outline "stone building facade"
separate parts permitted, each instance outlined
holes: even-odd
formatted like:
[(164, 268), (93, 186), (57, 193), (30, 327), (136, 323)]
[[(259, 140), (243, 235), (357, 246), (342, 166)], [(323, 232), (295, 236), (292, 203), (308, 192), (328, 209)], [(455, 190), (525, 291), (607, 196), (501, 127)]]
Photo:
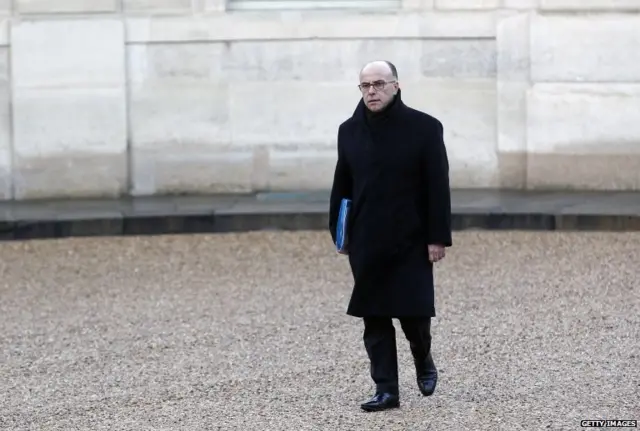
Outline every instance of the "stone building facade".
[(360, 96), (356, 86), (359, 67), (371, 59), (388, 59), (397, 64), (406, 102), (442, 120), (451, 161), (452, 185), (457, 188), (640, 190), (640, 0), (9, 0), (0, 0), (0, 199), (235, 192), (328, 189), (333, 176), (337, 125), (352, 113)]

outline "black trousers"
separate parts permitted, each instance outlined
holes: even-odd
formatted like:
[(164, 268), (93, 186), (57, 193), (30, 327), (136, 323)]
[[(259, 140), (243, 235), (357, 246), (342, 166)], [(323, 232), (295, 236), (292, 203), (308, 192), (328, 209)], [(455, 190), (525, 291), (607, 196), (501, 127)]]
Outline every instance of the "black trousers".
[[(370, 368), (371, 376), (376, 386), (377, 391), (399, 394), (398, 381), (398, 368), (396, 338), (395, 330), (391, 318), (377, 317), (365, 317), (364, 322), (364, 332), (363, 339), (370, 362)], [(415, 362), (424, 363), (431, 350), (430, 318), (399, 318), (401, 326), (409, 345)]]

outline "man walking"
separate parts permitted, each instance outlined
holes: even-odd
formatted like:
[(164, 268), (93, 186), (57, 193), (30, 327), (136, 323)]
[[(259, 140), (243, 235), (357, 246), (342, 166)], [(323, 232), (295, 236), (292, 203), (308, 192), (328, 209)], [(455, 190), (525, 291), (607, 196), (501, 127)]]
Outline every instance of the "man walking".
[(398, 318), (414, 359), (418, 389), (427, 397), (435, 391), (437, 372), (431, 353), (431, 318), (435, 316), (433, 264), (445, 257), (445, 248), (452, 246), (451, 223), (451, 206), (448, 157), (443, 140), (443, 128), (441, 122), (432, 116), (406, 106), (402, 101), (397, 69), (388, 61), (376, 61), (365, 65), (360, 74), (361, 99), (352, 116), (338, 127), (338, 154), (330, 200), (329, 225), (334, 244), (341, 200), (347, 198), (353, 200), (348, 222), (348, 257), (354, 280), (354, 286), (347, 314), (364, 319), (363, 341), (370, 361), (370, 373), (376, 387), (375, 395), (360, 406), (367, 411), (376, 411), (399, 407), (398, 370), (395, 330), (391, 318)]

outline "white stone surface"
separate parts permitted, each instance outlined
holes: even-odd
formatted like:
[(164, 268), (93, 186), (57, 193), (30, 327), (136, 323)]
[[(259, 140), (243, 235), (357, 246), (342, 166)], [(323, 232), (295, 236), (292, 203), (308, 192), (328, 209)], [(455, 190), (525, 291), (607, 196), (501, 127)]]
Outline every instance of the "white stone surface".
[(161, 12), (187, 12), (192, 11), (192, 0), (122, 0), (125, 12), (136, 12), (140, 11), (156, 13)]
[(13, 10), (13, 0), (0, 0), (0, 14), (11, 14), (12, 10)]
[(612, 11), (617, 10), (640, 10), (640, 2), (637, 0), (539, 0), (541, 9), (544, 10), (608, 10)]
[(9, 47), (9, 28), (11, 24), (12, 17), (9, 15), (2, 17), (0, 15), (0, 47)]
[[(423, 42), (419, 40), (408, 40), (387, 39), (383, 40), (305, 40), (283, 41), (246, 41), (230, 43), (219, 51), (219, 60), (226, 80), (237, 82), (254, 81), (328, 81), (352, 83), (351, 93), (357, 89), (358, 72), (365, 63), (376, 58), (385, 58), (394, 62), (400, 71), (403, 80), (420, 78), (421, 74), (421, 58), (423, 54)], [(448, 50), (449, 57), (456, 54), (455, 50)]]
[[(640, 189), (640, 84), (535, 84), (528, 94), (528, 146), (529, 152), (528, 187), (569, 187), (595, 189)], [(568, 164), (573, 159), (574, 163)]]
[(327, 145), (335, 140), (338, 126), (345, 119), (351, 116), (360, 97), (355, 83), (305, 82), (254, 82), (238, 83), (231, 86), (229, 99), (230, 103), (231, 134), (234, 141), (242, 145), (250, 145), (265, 144), (271, 147), (281, 146), (315, 144)]
[[(260, 41), (246, 41), (227, 44), (217, 43), (205, 44), (201, 43), (134, 45), (131, 52), (141, 52), (132, 61), (136, 66), (131, 70), (133, 83), (140, 80), (139, 73), (145, 73), (156, 78), (167, 76), (178, 79), (202, 78), (234, 82), (257, 81), (320, 81), (351, 82), (356, 89), (358, 71), (366, 62), (376, 58), (385, 58), (394, 62), (399, 69), (401, 81), (419, 79), (423, 76), (432, 77), (496, 77), (496, 53), (495, 42), (488, 40), (462, 40), (446, 41), (392, 40), (330, 40)], [(323, 52), (324, 56), (318, 56), (317, 52)]]
[[(400, 70), (401, 82), (415, 82), (425, 75), (432, 77), (455, 75), (461, 77), (481, 77), (495, 75), (495, 44), (490, 41), (452, 41), (439, 44), (435, 41), (387, 40), (377, 41), (323, 41), (236, 42), (229, 44), (201, 44), (134, 45), (129, 48), (129, 71), (132, 99), (131, 115), (134, 193), (145, 194), (171, 190), (191, 184), (192, 191), (213, 191), (246, 190), (252, 187), (273, 188), (327, 188), (335, 161), (334, 143), (338, 125), (351, 115), (360, 96), (357, 86), (357, 71), (368, 60), (382, 56), (396, 62)], [(463, 54), (466, 60), (456, 67), (455, 59)], [(201, 168), (204, 162), (209, 164), (209, 171)], [(170, 148), (180, 148), (178, 155)], [(304, 170), (307, 174), (303, 180), (300, 175)]]
[[(5, 148), (0, 148), (0, 200), (8, 200), (12, 199), (12, 175), (11, 158), (11, 154), (9, 150)], [(4, 141), (0, 146), (7, 144)]]
[(132, 155), (134, 184), (131, 191), (132, 195), (170, 194), (177, 193), (240, 193), (255, 190), (253, 181), (255, 152), (253, 148), (238, 145), (228, 146), (200, 144), (183, 144), (174, 140), (165, 140), (154, 148), (138, 149)]
[(538, 7), (540, 0), (502, 0), (502, 7), (520, 10), (534, 9)]
[[(360, 97), (355, 80), (351, 83), (332, 83), (312, 81), (278, 82), (251, 82), (234, 84), (231, 88), (230, 103), (231, 132), (235, 144), (257, 148), (263, 148), (269, 153), (265, 161), (267, 166), (256, 164), (255, 178), (264, 178), (266, 172), (266, 187), (279, 189), (312, 188), (320, 189), (326, 188), (329, 180), (325, 175), (335, 166), (335, 142), (339, 124), (352, 115)], [(304, 180), (298, 175), (306, 169), (306, 174)], [(317, 160), (310, 156), (317, 153)]]
[(435, 0), (402, 0), (402, 10), (410, 10), (414, 11), (419, 10), (433, 9), (434, 7)]
[(118, 195), (125, 189), (127, 181), (125, 68), (124, 63), (124, 36), (122, 22), (116, 19), (25, 21), (12, 25), (12, 71), (14, 150), (14, 180), (17, 199), (58, 196)]
[(28, 0), (14, 0), (15, 6), (18, 12), (23, 13), (70, 13), (85, 12), (89, 13), (102, 12), (114, 12), (118, 10), (118, 0)]
[[(464, 79), (469, 78), (496, 78), (496, 44), (494, 40), (481, 40), (467, 39), (465, 40), (427, 40), (422, 42), (421, 61), (422, 74), (426, 77), (436, 77)], [(397, 56), (402, 58), (403, 53)]]
[[(319, 146), (325, 149), (334, 142), (338, 124), (350, 115), (359, 96), (356, 85), (357, 69), (352, 69), (351, 84), (327, 84), (320, 82), (322, 75), (305, 74), (305, 67), (312, 71), (315, 64), (298, 64), (283, 72), (280, 80), (269, 74), (261, 73), (263, 57), (252, 58), (253, 53), (276, 56), (278, 46), (245, 46), (235, 50), (220, 44), (205, 44), (134, 46), (128, 48), (132, 99), (131, 118), (133, 175), (133, 194), (145, 194), (183, 190), (198, 192), (243, 191), (271, 186), (296, 188), (296, 174), (301, 163), (306, 163)], [(233, 67), (234, 61), (241, 61), (255, 59), (254, 67), (247, 65), (244, 75)], [(324, 176), (309, 171), (309, 185), (324, 184)], [(334, 161), (319, 161), (320, 174)], [(290, 73), (299, 73), (306, 81), (292, 80)], [(266, 67), (277, 63), (266, 61)], [(301, 150), (291, 151), (292, 146)]]
[[(562, 152), (583, 150), (590, 152), (612, 152), (627, 151), (627, 145), (633, 145), (640, 154), (640, 125), (640, 84), (535, 84), (529, 92), (528, 97), (529, 125), (528, 123), (529, 151), (546, 153), (556, 151)], [(613, 127), (617, 125), (624, 125), (624, 127)]]
[(225, 11), (226, 7), (226, 0), (196, 0), (196, 10), (207, 12), (221, 12)]
[(152, 83), (170, 84), (174, 82), (181, 83), (189, 83), (195, 85), (204, 85), (214, 83), (224, 78), (223, 74), (226, 54), (228, 50), (225, 44), (219, 43), (202, 44), (196, 43), (186, 44), (139, 44), (127, 46), (128, 79), (134, 89)]
[(603, 14), (601, 15), (570, 15), (544, 16), (536, 15), (532, 18), (531, 39), (531, 79), (538, 82), (640, 82), (640, 14)]
[(376, 39), (399, 38), (478, 38), (495, 37), (495, 15), (488, 11), (437, 12), (384, 14), (375, 14), (344, 12), (295, 12), (242, 13), (189, 16), (126, 17), (128, 42), (142, 43), (153, 42), (222, 41), (257, 40), (283, 40), (323, 38), (327, 39), (372, 38)]
[(501, 20), (498, 25), (497, 50), (497, 70), (498, 74), (497, 89), (497, 124), (498, 128), (497, 141), (498, 154), (500, 159), (499, 172), (501, 179), (501, 185), (509, 187), (524, 187), (526, 178), (526, 155), (527, 147), (526, 132), (527, 126), (526, 93), (530, 86), (529, 75), (529, 14), (520, 14)]
[(445, 141), (449, 154), (451, 169), (451, 182), (453, 187), (473, 188), (478, 187), (492, 187), (498, 184), (498, 162), (496, 148), (496, 93), (495, 82), (490, 79), (472, 79), (462, 80), (433, 78), (403, 85), (403, 97), (407, 104), (435, 116), (443, 123)]
[(222, 44), (186, 44), (182, 45), (136, 45), (128, 48), (128, 60), (131, 89), (130, 125), (131, 129), (132, 193), (137, 195), (177, 191), (181, 190), (200, 191), (247, 189), (250, 184), (252, 149), (243, 149), (236, 145), (230, 147), (231, 139), (228, 114), (228, 85), (220, 81), (221, 67), (219, 60), (223, 48)]
[[(18, 20), (8, 15), (12, 2), (0, 0), (0, 199), (7, 199), (15, 188), (17, 198), (112, 195), (128, 190), (135, 195), (194, 192), (228, 192), (258, 190), (328, 189), (335, 164), (335, 141), (338, 125), (351, 115), (360, 96), (356, 86), (358, 69), (368, 60), (384, 58), (397, 64), (406, 103), (438, 117), (444, 124), (453, 187), (565, 187), (607, 189), (640, 189), (640, 15), (627, 12), (640, 4), (633, 0), (405, 0), (399, 12), (285, 11), (225, 13), (223, 0), (111, 0), (15, 1), (16, 13), (38, 13), (37, 20)], [(75, 20), (47, 13), (77, 13)], [(582, 9), (608, 12), (587, 14), (570, 13)], [(538, 13), (539, 4), (545, 10), (569, 13)], [(122, 5), (127, 15), (113, 17)]]
[(118, 19), (98, 20), (74, 19), (76, 20), (25, 21), (13, 23), (12, 28), (12, 80), (15, 89), (54, 88), (64, 89), (80, 86), (86, 87), (93, 86), (120, 87), (124, 82), (124, 63), (123, 28), (121, 23)]
[(10, 101), (9, 62), (8, 48), (0, 48), (0, 200), (6, 200), (12, 198), (12, 152), (10, 114)]
[(270, 150), (269, 156), (268, 189), (276, 191), (285, 190), (327, 190), (331, 188), (337, 155), (335, 146), (321, 145), (308, 145), (302, 148), (277, 148)]
[(435, 7), (439, 9), (451, 9), (455, 10), (478, 9), (494, 9), (500, 7), (500, 0), (435, 0)]

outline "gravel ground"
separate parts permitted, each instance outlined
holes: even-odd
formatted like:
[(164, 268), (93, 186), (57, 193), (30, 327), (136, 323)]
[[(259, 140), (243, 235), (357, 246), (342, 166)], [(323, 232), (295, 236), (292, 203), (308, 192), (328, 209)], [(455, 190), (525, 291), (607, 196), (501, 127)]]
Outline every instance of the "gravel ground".
[(358, 405), (373, 393), (359, 320), (344, 315), (352, 285), (346, 259), (334, 253), (327, 233), (272, 233), (88, 239), (0, 243), (0, 429), (15, 430), (368, 430), (578, 430), (582, 419), (640, 419), (640, 234), (464, 232), (455, 234), (455, 246), (437, 269), (437, 316), (433, 329), (435, 358), (441, 373), (436, 395), (423, 399), (416, 389), (408, 345), (398, 329), (402, 408), (391, 412), (363, 413)]

